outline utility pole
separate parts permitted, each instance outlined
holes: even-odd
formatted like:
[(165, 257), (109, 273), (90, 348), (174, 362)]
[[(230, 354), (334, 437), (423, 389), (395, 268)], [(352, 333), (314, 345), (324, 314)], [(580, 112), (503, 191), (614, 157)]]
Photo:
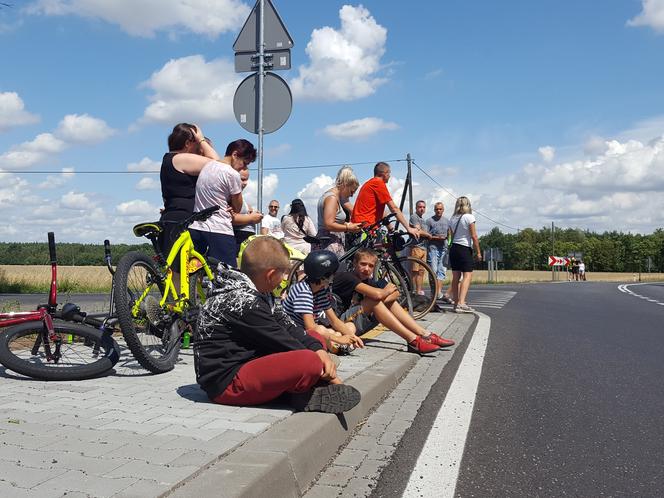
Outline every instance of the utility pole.
[[(555, 249), (554, 236), (555, 230), (554, 223), (552, 220), (551, 225), (551, 240), (552, 246), (551, 255), (555, 257)], [(552, 281), (555, 281), (555, 265), (553, 265), (552, 268)]]
[(406, 185), (407, 190), (408, 188), (409, 206), (409, 215), (412, 216), (413, 214), (413, 206), (412, 183), (412, 161), (410, 153), (407, 153), (407, 177), (409, 180)]

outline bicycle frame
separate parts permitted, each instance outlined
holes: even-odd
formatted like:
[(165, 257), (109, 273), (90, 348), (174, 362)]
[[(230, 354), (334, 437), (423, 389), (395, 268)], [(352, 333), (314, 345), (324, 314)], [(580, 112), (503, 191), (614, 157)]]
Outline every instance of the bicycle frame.
[[(186, 303), (190, 300), (189, 276), (202, 268), (209, 279), (213, 280), (213, 274), (204, 256), (195, 250), (189, 231), (185, 229), (178, 237), (173, 245), (165, 262), (155, 237), (150, 238), (157, 255), (157, 261), (163, 263), (166, 274), (164, 281), (164, 290), (159, 304), (163, 307), (168, 301), (172, 311), (178, 313), (184, 313)], [(173, 276), (172, 265), (179, 254), (180, 258), (179, 264), (180, 274), (180, 288), (177, 289)], [(149, 292), (149, 286), (133, 305), (132, 312), (135, 316), (139, 313), (141, 303)]]

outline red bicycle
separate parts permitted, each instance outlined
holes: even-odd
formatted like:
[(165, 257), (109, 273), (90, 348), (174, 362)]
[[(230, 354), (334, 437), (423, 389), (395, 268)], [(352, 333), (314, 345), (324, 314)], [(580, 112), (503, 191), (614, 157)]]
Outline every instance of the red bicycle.
[[(14, 372), (41, 380), (80, 380), (100, 375), (113, 367), (119, 359), (119, 348), (113, 337), (112, 317), (96, 318), (81, 312), (79, 307), (71, 303), (66, 304), (59, 310), (57, 306), (57, 264), (54, 233), (49, 231), (48, 236), (51, 270), (50, 290), (47, 304), (39, 305), (35, 311), (0, 313), (0, 327), (9, 327), (0, 334), (0, 363)], [(108, 261), (110, 255), (108, 242), (105, 240)]]

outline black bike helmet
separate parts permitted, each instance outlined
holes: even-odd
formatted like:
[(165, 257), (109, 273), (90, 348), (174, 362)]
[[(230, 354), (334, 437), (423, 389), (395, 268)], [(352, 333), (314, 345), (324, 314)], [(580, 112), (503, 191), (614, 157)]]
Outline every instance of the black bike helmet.
[(310, 281), (319, 281), (324, 278), (332, 276), (336, 272), (339, 267), (339, 262), (337, 257), (333, 252), (326, 250), (317, 250), (308, 254), (304, 260), (304, 270), (307, 277)]

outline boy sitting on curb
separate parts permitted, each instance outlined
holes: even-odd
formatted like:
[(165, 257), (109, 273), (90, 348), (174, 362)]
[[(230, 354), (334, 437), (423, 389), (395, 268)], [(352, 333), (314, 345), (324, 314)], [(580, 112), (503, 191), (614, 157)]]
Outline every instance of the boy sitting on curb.
[(289, 269), (288, 252), (281, 242), (271, 237), (262, 237), (251, 241), (245, 249), (241, 265), (242, 273), (220, 264), (216, 281), (220, 288), (214, 290), (201, 309), (194, 345), (194, 359), (197, 381), (214, 403), (240, 406), (257, 405), (271, 401), (285, 393), (292, 393), (295, 408), (304, 411), (315, 411), (337, 413), (348, 411), (360, 401), (360, 393), (351, 386), (344, 385), (336, 374), (336, 367), (317, 339), (309, 336), (286, 317), (280, 308), (274, 309), (268, 293), (280, 283)]
[(398, 303), (399, 292), (396, 286), (390, 282), (386, 284), (372, 280), (378, 256), (372, 249), (362, 248), (354, 254), (354, 271), (337, 273), (332, 284), (332, 291), (339, 296), (346, 310), (340, 317), (344, 322), (352, 322), (356, 328), (356, 333), (360, 335), (370, 330), (380, 323), (406, 340), (408, 349), (413, 352), (421, 354), (435, 351), (442, 347), (447, 347), (455, 344), (453, 340), (446, 339), (421, 327)]
[(303, 262), (305, 278), (291, 287), (286, 298), (283, 302), (283, 309), (294, 322), (309, 333), (313, 330), (325, 339), (328, 345), (328, 350), (338, 354), (349, 352), (356, 347), (364, 347), (362, 340), (355, 335), (355, 326), (351, 323), (345, 323), (338, 318), (333, 309), (334, 300), (330, 288), (330, 284), (339, 266), (339, 261), (335, 254), (327, 250), (317, 250), (307, 255)]

